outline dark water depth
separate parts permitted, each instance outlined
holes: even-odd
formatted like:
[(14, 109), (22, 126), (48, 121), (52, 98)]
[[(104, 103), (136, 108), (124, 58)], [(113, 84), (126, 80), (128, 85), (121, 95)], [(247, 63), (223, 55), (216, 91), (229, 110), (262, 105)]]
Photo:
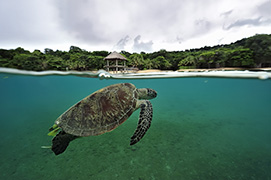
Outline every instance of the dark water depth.
[[(160, 179), (208, 180), (213, 179), (271, 179), (271, 80), (212, 78), (186, 78), (164, 79), (130, 80), (102, 80), (72, 76), (45, 76), (41, 77), (0, 74), (0, 155), (0, 179), (10, 180), (53, 179), (57, 180), (76, 179), (115, 179), (122, 180), (133, 179), (137, 180)], [(129, 145), (130, 138), (136, 128), (139, 112), (135, 112), (128, 120), (114, 131), (99, 136), (82, 138), (73, 141), (64, 154), (56, 156), (48, 149), (41, 149), (42, 145), (51, 145), (51, 137), (47, 136), (48, 130), (58, 116), (71, 106), (89, 94), (105, 86), (123, 82), (131, 82), (139, 88), (147, 87), (155, 89), (158, 93), (158, 98), (151, 100), (154, 110), (152, 125), (143, 139), (133, 147)]]

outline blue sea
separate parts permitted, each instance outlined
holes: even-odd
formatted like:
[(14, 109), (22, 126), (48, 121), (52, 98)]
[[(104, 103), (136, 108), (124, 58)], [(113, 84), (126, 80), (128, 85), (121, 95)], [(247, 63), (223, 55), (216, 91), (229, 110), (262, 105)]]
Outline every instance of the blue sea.
[[(97, 78), (82, 77), (71, 75), (60, 76), (56, 75), (39, 76), (29, 75), (18, 75), (7, 73), (0, 73), (0, 155), (0, 180), (69, 180), (102, 180), (106, 179), (131, 180), (232, 180), (266, 180), (271, 179), (271, 80), (228, 78), (195, 77), (144, 79), (115, 79), (101, 80)], [(151, 88), (156, 90), (158, 95), (155, 99), (151, 100), (154, 111), (152, 125), (141, 141), (133, 146), (129, 146), (130, 138), (136, 128), (139, 115), (139, 110), (135, 112), (127, 121), (113, 131), (99, 136), (80, 138), (72, 141), (66, 151), (57, 157), (50, 149), (44, 149), (40, 146), (50, 146), (52, 137), (47, 136), (48, 130), (53, 124), (57, 117), (78, 101), (95, 91), (109, 85), (124, 82), (132, 83), (139, 88)]]

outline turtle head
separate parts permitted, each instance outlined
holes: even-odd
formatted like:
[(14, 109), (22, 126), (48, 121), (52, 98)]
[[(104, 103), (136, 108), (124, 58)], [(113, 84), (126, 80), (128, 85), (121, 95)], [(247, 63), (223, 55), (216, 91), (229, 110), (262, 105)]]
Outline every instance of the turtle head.
[(139, 99), (152, 99), (156, 97), (157, 96), (157, 92), (155, 90), (148, 88), (141, 88), (143, 89), (138, 89)]

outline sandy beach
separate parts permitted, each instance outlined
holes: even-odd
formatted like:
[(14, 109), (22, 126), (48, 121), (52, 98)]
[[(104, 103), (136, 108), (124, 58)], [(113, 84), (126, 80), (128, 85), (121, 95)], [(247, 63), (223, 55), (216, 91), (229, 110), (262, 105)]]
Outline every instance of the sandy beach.
[[(171, 70), (167, 70), (153, 69), (143, 70), (133, 71), (129, 71), (125, 73), (138, 73), (136, 74), (143, 73), (147, 73), (164, 72), (198, 72), (215, 71), (243, 71), (247, 70), (252, 71), (271, 71), (271, 67), (263, 68), (236, 68), (227, 67), (223, 68), (219, 68), (203, 69), (180, 69), (175, 71)], [(109, 73), (113, 74), (117, 74), (116, 73), (115, 71), (109, 71)], [(98, 71), (93, 71), (91, 72), (95, 73)], [(122, 73), (124, 72), (118, 71), (118, 73)]]
[[(180, 69), (176, 71), (179, 72), (197, 72), (214, 71), (236, 71), (234, 70), (239, 71), (245, 70), (258, 71), (267, 71), (265, 70), (270, 71), (271, 69), (271, 67), (267, 68), (252, 68), (248, 69), (242, 68), (220, 68), (204, 69)], [(135, 73), (145, 73), (162, 72), (175, 72), (172, 70), (164, 70), (154, 69), (151, 69), (147, 70), (140, 70)]]

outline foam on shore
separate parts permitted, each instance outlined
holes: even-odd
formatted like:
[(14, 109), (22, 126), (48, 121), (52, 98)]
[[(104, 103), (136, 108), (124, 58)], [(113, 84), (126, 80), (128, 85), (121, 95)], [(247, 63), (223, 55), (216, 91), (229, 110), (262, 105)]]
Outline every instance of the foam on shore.
[(171, 78), (194, 77), (208, 77), (231, 78), (250, 78), (267, 79), (271, 78), (271, 72), (263, 71), (258, 72), (245, 70), (246, 71), (239, 71), (235, 70), (231, 71), (209, 71), (207, 70), (203, 72), (189, 72), (167, 71), (152, 72), (140, 73), (124, 73), (112, 74), (103, 70), (100, 70), (96, 72), (81, 71), (83, 72), (75, 71), (41, 71), (41, 72), (21, 70), (8, 68), (0, 68), (0, 73), (16, 74), (21, 75), (41, 76), (58, 75), (72, 75), (79, 76), (96, 78), (103, 79), (140, 79), (163, 78)]

